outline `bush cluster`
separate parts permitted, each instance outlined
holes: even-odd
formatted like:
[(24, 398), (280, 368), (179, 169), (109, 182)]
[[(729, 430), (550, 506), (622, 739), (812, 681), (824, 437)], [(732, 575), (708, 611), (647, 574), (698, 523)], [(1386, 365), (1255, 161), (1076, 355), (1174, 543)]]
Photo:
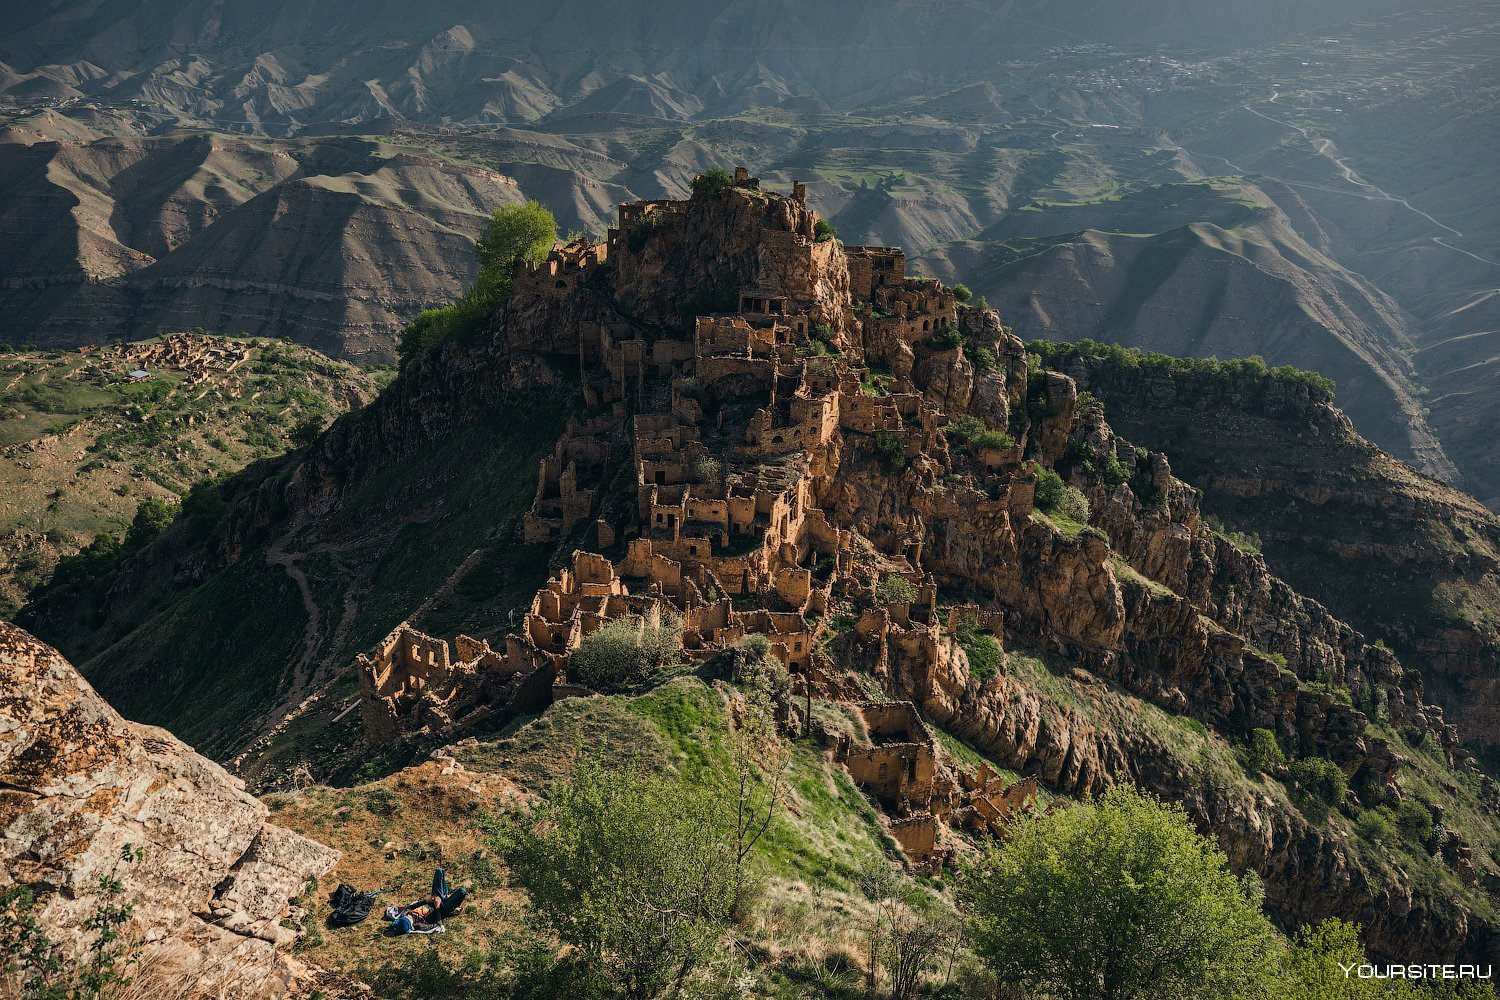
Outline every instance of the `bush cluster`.
[(946, 437), (954, 441), (967, 443), (971, 451), (976, 452), (985, 449), (1008, 450), (1016, 446), (1012, 437), (1003, 431), (992, 429), (978, 418), (970, 414), (963, 414), (942, 429)]
[(879, 430), (873, 435), (875, 450), (889, 471), (897, 472), (906, 466), (905, 446), (899, 437), (887, 431)]
[(1059, 516), (1081, 524), (1088, 524), (1090, 513), (1087, 498), (1077, 489), (1064, 483), (1060, 475), (1053, 470), (1038, 467), (1034, 501), (1034, 507), (1046, 514)]
[(1285, 766), (1286, 758), (1274, 733), (1270, 729), (1256, 728), (1252, 730), (1246, 752), (1246, 763), (1249, 768), (1258, 773), (1270, 772)]
[(450, 338), (463, 339), (476, 334), (497, 306), (509, 296), (517, 264), (522, 260), (538, 264), (547, 258), (557, 238), (557, 224), (551, 213), (537, 201), (531, 200), (522, 205), (502, 206), (494, 211), (474, 249), (480, 272), (475, 284), (457, 301), (447, 306), (422, 312), (403, 331), (398, 342), (398, 357), (402, 366), (439, 343)]
[(1317, 819), (1325, 818), (1329, 808), (1337, 808), (1342, 804), (1347, 793), (1347, 779), (1342, 770), (1329, 759), (1317, 757), (1306, 757), (1291, 763), (1290, 770), (1293, 786), (1300, 802)]
[(716, 166), (710, 168), (703, 173), (695, 177), (691, 186), (693, 199), (714, 198), (723, 195), (733, 188), (733, 177), (724, 167)]
[(1244, 378), (1263, 379), (1305, 385), (1332, 398), (1336, 387), (1334, 381), (1319, 373), (1298, 369), (1289, 365), (1269, 367), (1263, 358), (1256, 356), (1241, 359), (1193, 358), (1178, 357), (1085, 339), (1074, 343), (1061, 343), (1039, 340), (1030, 342), (1026, 348), (1054, 368), (1081, 357), (1103, 360), (1124, 371), (1158, 372), (1171, 375), (1194, 375), (1226, 382)]
[(681, 620), (664, 620), (656, 626), (637, 618), (615, 618), (585, 638), (569, 659), (568, 670), (570, 678), (598, 691), (616, 691), (643, 683), (663, 668), (679, 660), (681, 648)]
[(916, 599), (916, 588), (909, 580), (899, 576), (889, 575), (882, 578), (877, 585), (875, 593), (877, 600), (884, 604), (909, 604)]

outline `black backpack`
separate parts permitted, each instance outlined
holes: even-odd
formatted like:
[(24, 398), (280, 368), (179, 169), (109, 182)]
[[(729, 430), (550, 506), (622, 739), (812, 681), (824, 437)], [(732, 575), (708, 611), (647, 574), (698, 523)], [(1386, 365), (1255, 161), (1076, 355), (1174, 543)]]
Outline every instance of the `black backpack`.
[(333, 927), (349, 926), (362, 922), (369, 914), (374, 904), (377, 894), (360, 892), (354, 887), (346, 883), (341, 883), (333, 893), (330, 900), (332, 911), (328, 919), (328, 924)]

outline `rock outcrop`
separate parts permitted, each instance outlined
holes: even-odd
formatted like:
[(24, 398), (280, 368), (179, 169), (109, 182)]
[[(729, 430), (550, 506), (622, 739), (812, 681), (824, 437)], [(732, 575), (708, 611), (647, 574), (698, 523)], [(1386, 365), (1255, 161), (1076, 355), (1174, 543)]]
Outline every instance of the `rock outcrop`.
[[(335, 865), (339, 852), (267, 822), (268, 809), (237, 780), (163, 730), (123, 720), (57, 652), (14, 626), (0, 622), (0, 889), (21, 885), (33, 890), (42, 931), (71, 959), (85, 953), (95, 936), (88, 924), (103, 903), (131, 906), (133, 915), (122, 939), (138, 950), (139, 969), (171, 982), (196, 984), (188, 995), (223, 997), (277, 996), (306, 991), (316, 974), (284, 952), (297, 936), (294, 897)], [(118, 881), (118, 892), (102, 895), (101, 878)]]

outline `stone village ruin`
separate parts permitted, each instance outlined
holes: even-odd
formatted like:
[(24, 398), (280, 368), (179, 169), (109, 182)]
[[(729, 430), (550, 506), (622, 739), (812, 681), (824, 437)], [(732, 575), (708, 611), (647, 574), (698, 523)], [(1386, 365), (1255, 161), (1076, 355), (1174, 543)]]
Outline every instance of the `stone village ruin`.
[[(936, 280), (907, 277), (903, 251), (816, 239), (802, 184), (787, 198), (762, 192), (742, 170), (729, 197), (767, 215), (751, 234), (754, 279), (724, 297), (727, 308), (690, 317), (689, 333), (651, 337), (623, 318), (578, 322), (576, 343), (552, 345), (576, 356), (587, 416), (575, 418), (539, 470), (537, 496), (522, 525), (524, 544), (579, 538), (597, 550), (578, 549), (534, 597), (522, 620), (499, 648), (461, 634), (451, 645), (403, 624), (357, 663), (365, 734), (372, 745), (389, 744), (408, 732), (453, 732), (500, 712), (538, 711), (561, 694), (581, 693), (569, 680), (569, 657), (592, 632), (621, 617), (653, 622), (664, 612), (681, 618), (683, 657), (701, 662), (751, 634), (763, 635), (801, 694), (841, 699), (827, 678), (827, 616), (836, 596), (856, 591), (868, 599), (878, 578), (892, 574), (911, 581), (918, 597), (909, 604), (869, 606), (854, 624), (853, 634), (880, 669), (930, 673), (937, 659), (960, 655), (953, 633), (963, 613), (978, 621), (978, 608), (964, 608), (939, 621), (936, 583), (921, 569), (919, 541), (901, 540), (890, 553), (877, 551), (818, 507), (816, 479), (834, 473), (842, 435), (890, 435), (907, 455), (938, 449), (941, 412), (900, 373), (914, 343), (960, 323), (958, 300)], [(850, 731), (826, 733), (831, 751), (888, 816), (890, 832), (916, 865), (930, 868), (941, 862), (940, 823), (996, 830), (1011, 811), (1035, 800), (1035, 778), (1007, 786), (987, 767), (966, 771), (940, 746), (911, 702), (849, 701)], [(565, 312), (599, 270), (613, 264), (616, 285), (649, 285), (662, 271), (650, 245), (686, 228), (689, 202), (646, 201), (623, 204), (605, 245), (581, 239), (555, 248), (546, 261), (517, 272), (510, 309), (523, 315)], [(619, 473), (621, 429), (627, 433), (633, 504), (603, 509), (601, 488)], [(865, 344), (882, 344), (879, 381), (854, 348), (861, 327)], [(993, 314), (975, 313), (968, 320), (1000, 330)], [(983, 614), (984, 626), (1001, 635), (999, 615)]]
[[(944, 830), (995, 830), (1036, 796), (1036, 777), (1008, 784), (989, 768), (961, 765), (927, 723), (977, 744), (1007, 748), (999, 764), (1034, 776), (1080, 796), (1107, 788), (1109, 761), (1120, 751), (1086, 725), (1042, 724), (1042, 706), (1005, 684), (1013, 646), (1054, 652), (1170, 712), (1201, 705), (1213, 723), (1244, 732), (1259, 726), (1324, 753), (1352, 779), (1389, 783), (1397, 760), (1386, 741), (1369, 737), (1353, 707), (1299, 688), (1299, 672), (1381, 687), (1392, 720), (1433, 728), (1446, 743), (1456, 740), (1439, 710), (1408, 697), (1387, 651), (1342, 640), (1341, 625), (1271, 580), (1264, 568), (1197, 529), (1197, 494), (1172, 477), (1165, 455), (1136, 450), (1080, 406), (1069, 375), (1029, 367), (1024, 345), (992, 310), (964, 303), (938, 280), (908, 275), (900, 249), (846, 246), (819, 233), (802, 186), (778, 195), (740, 171), (728, 188), (685, 200), (624, 203), (604, 244), (581, 239), (557, 247), (542, 264), (519, 266), (497, 335), (517, 363), (569, 371), (582, 398), (553, 452), (540, 462), (536, 495), (518, 540), (570, 552), (502, 639), (459, 637), (451, 645), (402, 625), (359, 662), (362, 712), (373, 745), (399, 740), (405, 733), (449, 734), (505, 713), (536, 711), (562, 695), (587, 694), (570, 674), (571, 657), (594, 631), (616, 621), (681, 621), (681, 658), (691, 665), (760, 635), (785, 667), (810, 728), (880, 807), (892, 834), (917, 866), (934, 868), (947, 856)], [(1069, 532), (1034, 509), (1038, 466), (1052, 467), (1073, 450), (1113, 455), (1128, 483), (1090, 486), (1091, 525)], [(1245, 614), (1244, 595), (1256, 595), (1256, 621), (1274, 622), (1296, 615), (1326, 639), (1297, 652), (1295, 671), (1209, 619)], [(991, 652), (986, 662), (969, 662), (977, 635)], [(871, 679), (892, 701), (869, 701)]]

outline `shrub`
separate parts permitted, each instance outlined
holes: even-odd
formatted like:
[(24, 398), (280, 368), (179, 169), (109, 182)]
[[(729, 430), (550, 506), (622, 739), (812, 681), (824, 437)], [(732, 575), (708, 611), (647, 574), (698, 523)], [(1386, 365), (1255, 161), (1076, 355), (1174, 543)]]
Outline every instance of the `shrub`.
[(324, 421), (321, 414), (311, 414), (304, 419), (292, 430), (290, 437), (293, 443), (300, 447), (305, 447), (313, 443), (322, 432), (324, 428)]
[(971, 437), (970, 443), (977, 450), (984, 449), (1009, 450), (1015, 447), (1015, 441), (1011, 436), (1003, 431), (991, 429), (986, 429)]
[(1354, 825), (1355, 832), (1361, 838), (1375, 844), (1381, 844), (1391, 839), (1395, 833), (1395, 828), (1384, 812), (1378, 809), (1366, 809), (1361, 811)]
[(1062, 517), (1080, 524), (1087, 524), (1091, 513), (1087, 499), (1077, 488), (1066, 485), (1056, 471), (1038, 467), (1034, 506), (1045, 513)]
[(1408, 798), (1399, 803), (1395, 810), (1395, 826), (1407, 840), (1424, 845), (1433, 836), (1434, 824), (1431, 811), (1427, 806), (1416, 800)]
[(1286, 758), (1274, 733), (1270, 729), (1256, 728), (1251, 731), (1249, 744), (1247, 748), (1247, 764), (1255, 772), (1264, 773), (1285, 766)]
[(1347, 790), (1347, 780), (1342, 770), (1326, 758), (1307, 757), (1295, 761), (1290, 768), (1294, 787), (1305, 804), (1313, 807), (1314, 815), (1320, 817), (1326, 814), (1326, 807), (1336, 807), (1343, 803)]
[(591, 688), (602, 691), (618, 690), (644, 682), (660, 669), (677, 660), (681, 645), (681, 620), (666, 620), (654, 627), (638, 617), (616, 618), (587, 636), (570, 657), (567, 668), (570, 677)]
[(836, 238), (836, 229), (826, 220), (819, 218), (814, 225), (814, 236), (815, 242), (824, 242)]
[(563, 942), (578, 950), (586, 965), (608, 976), (619, 993), (628, 997), (659, 997), (713, 957), (746, 888), (734, 839), (734, 825), (712, 793), (675, 775), (651, 773), (639, 765), (609, 768), (594, 760), (580, 759), (574, 779), (553, 789), (546, 805), (503, 833), (496, 844), (506, 857), (513, 881), (527, 890), (537, 915)]
[(1113, 450), (1096, 453), (1088, 450), (1087, 446), (1080, 446), (1083, 456), (1080, 466), (1085, 475), (1091, 479), (1103, 481), (1106, 486), (1112, 488), (1128, 481), (1131, 477), (1131, 471), (1118, 457)]
[(716, 166), (710, 168), (703, 173), (695, 177), (691, 186), (693, 199), (719, 197), (733, 188), (733, 177), (724, 167)]
[(1215, 842), (1197, 833), (1182, 809), (1121, 785), (1093, 802), (1050, 813), (1012, 818), (1004, 841), (961, 870), (958, 895), (968, 914), (974, 949), (1005, 985), (1026, 993), (1061, 997), (1230, 996), (1258, 995), (1279, 951), (1279, 938), (1261, 911), (1262, 889), (1254, 876), (1236, 877)]
[(944, 351), (953, 350), (961, 346), (963, 342), (963, 337), (957, 329), (950, 327), (944, 327), (934, 332), (927, 340), (927, 346), (936, 351)]
[(1054, 470), (1038, 467), (1037, 471), (1034, 498), (1034, 506), (1044, 512), (1050, 512), (1056, 510), (1062, 499), (1065, 488), (1063, 480)]
[(888, 575), (881, 579), (876, 588), (875, 595), (877, 600), (885, 604), (909, 604), (916, 599), (916, 588), (910, 581), (900, 576)]
[(996, 357), (993, 351), (985, 347), (976, 347), (966, 350), (966, 354), (970, 359), (978, 373), (987, 373), (996, 367)]
[[(108, 875), (99, 877), (97, 902), (83, 925), (93, 938), (83, 955), (72, 961), (51, 938), (36, 913), (39, 902), (29, 887), (17, 884), (0, 892), (0, 995), (21, 997), (27, 1000), (77, 1000), (124, 995), (160, 996), (167, 985), (153, 972), (138, 976), (142, 942), (124, 932), (132, 920), (133, 905), (119, 900), (123, 885), (119, 878)], [(120, 862), (127, 865), (141, 860), (144, 852), (128, 844), (121, 847)]]
[(875, 450), (889, 471), (897, 472), (906, 466), (905, 447), (900, 438), (888, 431), (880, 430), (873, 435)]
[(694, 467), (695, 479), (700, 483), (717, 483), (723, 475), (723, 465), (721, 461), (715, 458), (706, 456), (697, 460)]
[(953, 286), (952, 291), (957, 301), (961, 303), (967, 303), (972, 299), (973, 295), (972, 291), (966, 284), (958, 283)]
[(136, 513), (126, 533), (124, 548), (131, 553), (137, 551), (156, 538), (172, 521), (176, 512), (172, 506), (157, 498), (148, 498), (138, 503)]
[(1092, 392), (1084, 391), (1078, 394), (1075, 403), (1075, 409), (1077, 413), (1090, 416), (1102, 416), (1104, 409), (1103, 403)]
[(986, 430), (986, 425), (976, 417), (971, 414), (963, 414), (941, 428), (946, 437), (959, 441), (967, 441)]

